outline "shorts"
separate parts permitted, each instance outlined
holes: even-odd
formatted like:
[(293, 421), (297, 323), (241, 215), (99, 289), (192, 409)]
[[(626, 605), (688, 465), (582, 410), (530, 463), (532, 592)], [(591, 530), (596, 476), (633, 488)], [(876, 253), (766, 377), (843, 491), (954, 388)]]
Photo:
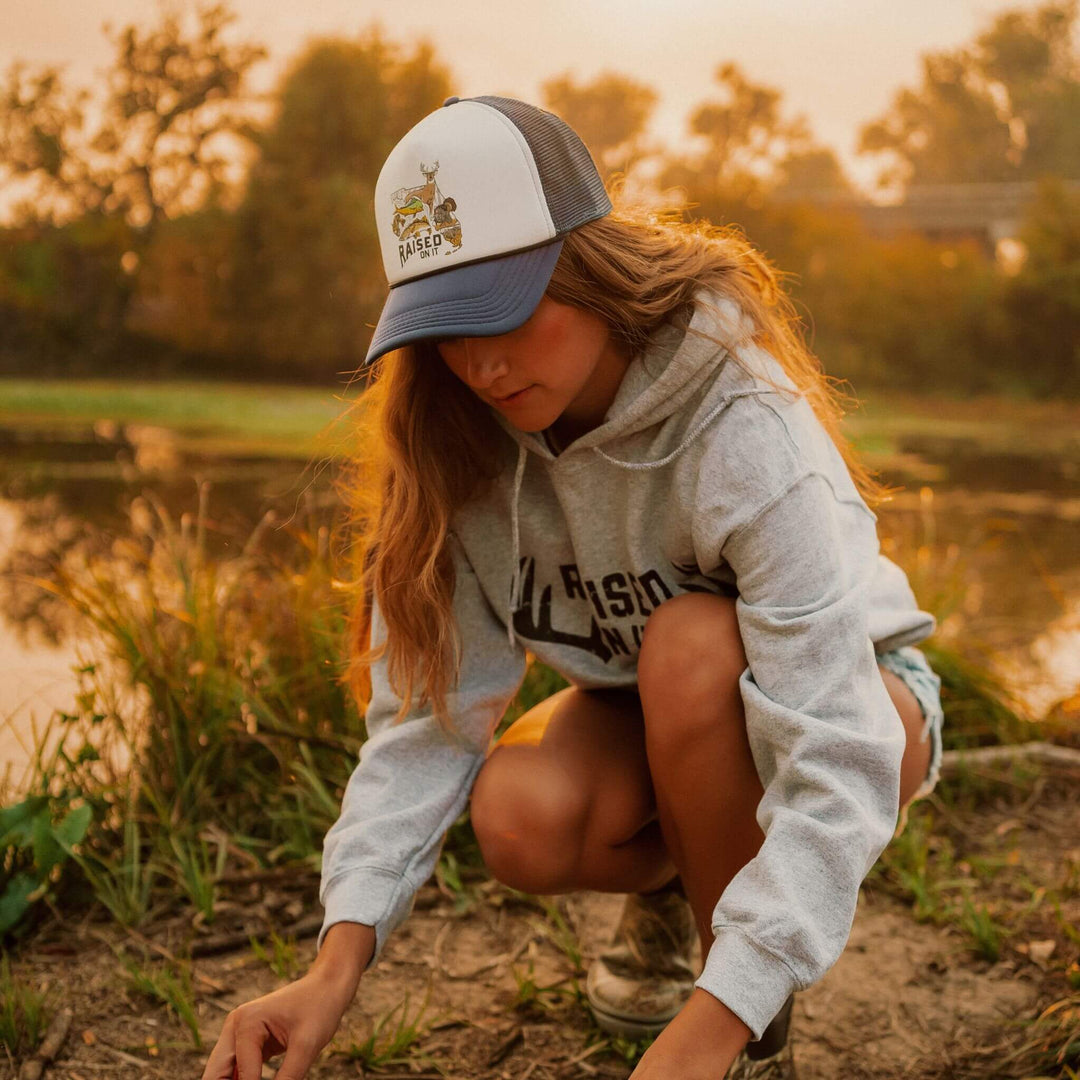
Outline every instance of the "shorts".
[(920, 741), (930, 740), (931, 754), (926, 778), (905, 806), (901, 808), (895, 835), (899, 835), (906, 826), (908, 805), (932, 793), (939, 780), (943, 749), (943, 712), (940, 695), (941, 679), (932, 669), (922, 651), (914, 646), (904, 646), (875, 656), (878, 664), (900, 677), (916, 697), (925, 719)]
[[(876, 662), (899, 677), (910, 689), (918, 702), (925, 719), (920, 741), (930, 740), (931, 754), (926, 778), (914, 794), (908, 804), (931, 794), (938, 783), (943, 750), (942, 731), (944, 719), (940, 696), (941, 678), (933, 671), (921, 650), (914, 646), (904, 646), (876, 655)], [(554, 699), (549, 697), (516, 721), (489, 747), (489, 752), (497, 745), (525, 744), (538, 746), (554, 710)], [(900, 811), (897, 834), (903, 831), (907, 818), (906, 804)]]

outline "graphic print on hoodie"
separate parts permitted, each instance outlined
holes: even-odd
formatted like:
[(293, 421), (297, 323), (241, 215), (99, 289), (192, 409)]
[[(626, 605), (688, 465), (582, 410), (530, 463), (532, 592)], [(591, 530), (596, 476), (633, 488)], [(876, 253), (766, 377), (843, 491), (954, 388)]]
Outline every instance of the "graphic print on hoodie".
[[(584, 634), (558, 628), (553, 622), (553, 597), (556, 587), (549, 583), (537, 589), (535, 578), (536, 557), (521, 556), (518, 566), (519, 593), (511, 600), (514, 633), (520, 639), (572, 646), (586, 650), (606, 662), (616, 655), (628, 656), (639, 651), (647, 618), (661, 603), (675, 594), (655, 567), (638, 576), (631, 570), (609, 572), (598, 582), (582, 576), (576, 563), (561, 564), (557, 569), (563, 598), (570, 601), (581, 600), (590, 606), (592, 612), (588, 632)], [(721, 579), (711, 579), (712, 588), (700, 583), (702, 576), (695, 566), (672, 566), (681, 575), (676, 586), (680, 592), (727, 592)]]
[[(325, 836), (320, 897), (326, 912), (317, 947), (335, 921), (349, 920), (375, 926), (377, 963), (389, 934), (409, 914), (416, 891), (433, 872), (445, 833), (465, 808), (495, 728), (525, 676), (526, 650), (580, 688), (634, 687), (642, 629), (652, 609), (688, 590), (733, 595), (747, 666), (739, 680), (748, 740), (764, 792), (756, 814), (766, 840), (728, 885), (712, 913), (714, 940), (696, 984), (724, 1002), (758, 1037), (792, 992), (815, 983), (837, 959), (850, 933), (860, 883), (894, 833), (899, 810), (899, 770), (907, 736), (875, 663), (875, 653), (919, 642), (934, 632), (934, 616), (919, 609), (904, 572), (880, 552), (875, 516), (862, 500), (835, 445), (773, 357), (746, 340), (747, 325), (731, 303), (703, 293), (719, 310), (697, 305), (687, 333), (666, 323), (630, 364), (602, 423), (555, 454), (538, 434), (518, 431), (495, 409), (492, 413), (505, 432), (502, 467), (489, 489), (455, 513), (449, 544), (455, 568), (454, 610), (462, 640), (461, 671), (447, 702), (457, 735), (445, 736), (427, 707), (415, 706), (400, 724), (393, 723), (400, 704), (381, 661), (373, 665), (366, 742), (345, 790), (341, 815)], [(382, 642), (387, 631), (376, 603), (372, 615), (372, 641)]]

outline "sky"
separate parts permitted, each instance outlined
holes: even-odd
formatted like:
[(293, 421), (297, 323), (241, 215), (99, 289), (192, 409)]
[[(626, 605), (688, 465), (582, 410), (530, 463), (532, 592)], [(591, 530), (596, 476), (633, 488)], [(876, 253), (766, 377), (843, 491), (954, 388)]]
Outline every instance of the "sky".
[[(898, 88), (920, 83), (920, 54), (966, 44), (1002, 10), (1020, 6), (1019, 0), (712, 0), (523, 0), (513, 5), (492, 5), (489, 0), (410, 0), (323, 0), (305, 4), (268, 0), (230, 0), (238, 19), (230, 31), (232, 38), (262, 42), (271, 58), (251, 72), (254, 89), (269, 90), (308, 38), (328, 34), (353, 36), (377, 18), (387, 37), (405, 44), (425, 35), (454, 75), (454, 92), (462, 97), (497, 92), (541, 104), (540, 83), (553, 75), (568, 73), (582, 81), (611, 70), (651, 85), (660, 96), (649, 135), (673, 148), (686, 144), (686, 119), (695, 105), (714, 94), (713, 72), (726, 60), (738, 62), (751, 80), (781, 89), (783, 116), (807, 115), (817, 140), (831, 147), (859, 186), (870, 188), (879, 164), (855, 153), (859, 127), (885, 112)], [(72, 84), (94, 86), (111, 59), (111, 47), (101, 31), (102, 24), (153, 23), (159, 5), (149, 0), (0, 0), (0, 71), (18, 58), (33, 65), (62, 64)]]

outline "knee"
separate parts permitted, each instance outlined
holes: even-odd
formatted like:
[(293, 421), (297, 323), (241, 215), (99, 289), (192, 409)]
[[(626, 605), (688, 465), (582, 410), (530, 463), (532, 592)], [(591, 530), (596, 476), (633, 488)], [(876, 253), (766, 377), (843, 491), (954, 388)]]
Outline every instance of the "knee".
[(584, 797), (552, 763), (536, 760), (534, 750), (530, 762), (520, 760), (519, 748), (508, 746), (494, 750), (479, 773), (470, 798), (470, 817), (485, 864), (495, 878), (514, 889), (537, 894), (560, 892), (570, 888), (579, 863), (587, 811)]
[[(718, 714), (742, 717), (738, 681), (747, 664), (737, 621), (734, 598), (696, 593), (668, 599), (650, 615), (643, 634), (637, 669), (638, 685), (645, 714), (650, 753), (665, 745), (682, 746), (706, 732), (715, 733)], [(650, 715), (657, 721), (650, 725)]]

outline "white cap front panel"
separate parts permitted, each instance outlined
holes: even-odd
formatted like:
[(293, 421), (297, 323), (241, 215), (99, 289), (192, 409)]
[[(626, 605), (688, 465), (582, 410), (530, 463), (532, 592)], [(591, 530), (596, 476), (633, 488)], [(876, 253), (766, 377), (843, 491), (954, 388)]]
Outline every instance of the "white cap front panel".
[(445, 268), (530, 247), (555, 238), (556, 233), (530, 148), (518, 128), (498, 110), (482, 103), (464, 100), (442, 107), (425, 117), (402, 138), (385, 162), (375, 187), (375, 214), (387, 281), (392, 285)]

